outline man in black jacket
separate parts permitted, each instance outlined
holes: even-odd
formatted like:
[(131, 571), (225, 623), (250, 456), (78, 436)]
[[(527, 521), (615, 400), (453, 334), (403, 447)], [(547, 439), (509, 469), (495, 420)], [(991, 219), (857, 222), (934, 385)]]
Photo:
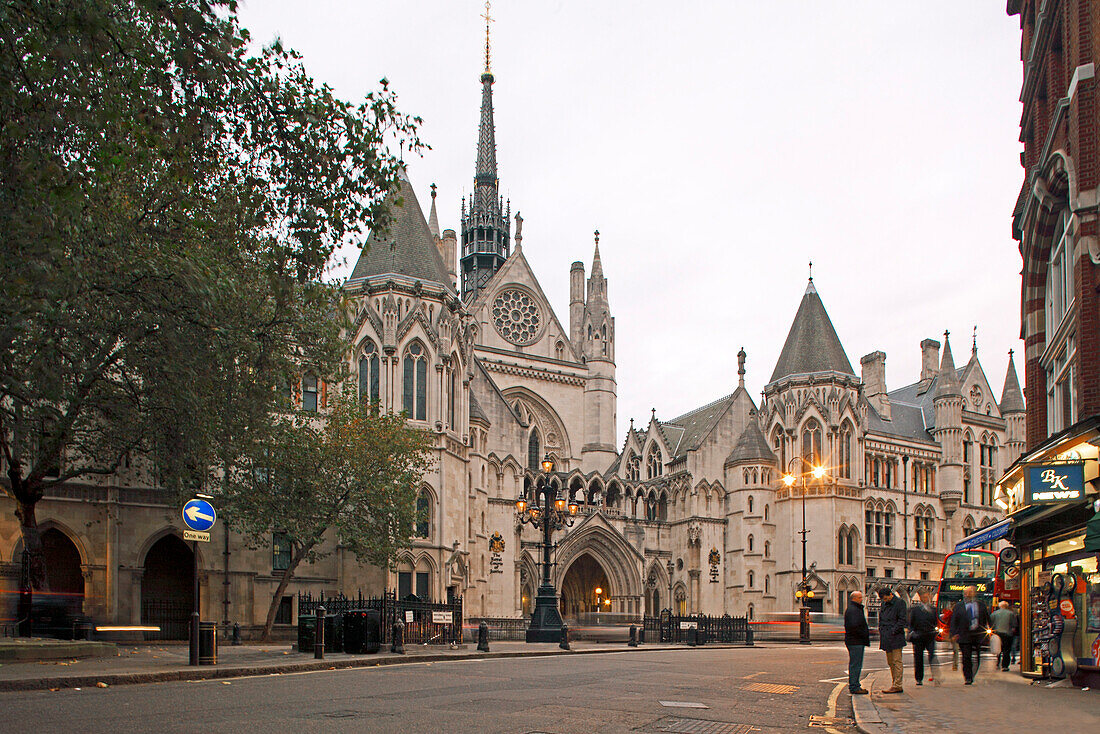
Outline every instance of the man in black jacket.
[(880, 648), (885, 651), (892, 678), (891, 688), (884, 689), (883, 693), (903, 693), (903, 668), (902, 655), (906, 644), (905, 637), (905, 630), (907, 619), (906, 605), (888, 588), (881, 588), (879, 592), (881, 603), (879, 614)]
[(980, 663), (981, 647), (987, 636), (990, 625), (989, 611), (976, 596), (976, 587), (971, 585), (964, 588), (964, 599), (954, 606), (950, 622), (950, 632), (952, 639), (958, 642), (962, 656), (962, 665), (965, 684), (971, 685)]
[[(929, 594), (925, 591), (918, 592), (919, 602), (910, 607), (909, 616), (910, 641), (913, 647), (915, 680), (917, 685), (922, 685), (924, 674), (924, 655), (927, 651), (929, 670), (932, 674), (935, 661), (935, 642), (937, 630), (937, 620), (935, 612), (929, 603)], [(933, 675), (929, 675), (929, 682), (933, 681)]]
[(870, 642), (869, 629), (863, 606), (863, 593), (857, 590), (851, 593), (848, 606), (844, 616), (844, 639), (849, 655), (849, 689), (851, 694), (865, 694), (869, 692), (861, 686), (860, 680), (865, 648)]

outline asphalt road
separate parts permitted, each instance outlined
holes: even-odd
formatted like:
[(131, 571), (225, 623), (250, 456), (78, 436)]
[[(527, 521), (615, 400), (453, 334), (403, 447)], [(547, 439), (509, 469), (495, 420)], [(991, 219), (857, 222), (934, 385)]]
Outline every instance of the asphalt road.
[[(443, 732), (510, 733), (673, 732), (712, 734), (808, 730), (811, 715), (827, 715), (836, 690), (845, 688), (846, 654), (842, 646), (775, 645), (733, 649), (704, 648), (532, 658), (451, 661), (242, 679), (0, 694), (0, 731), (131, 732), (235, 732)], [(849, 696), (841, 691), (836, 716), (851, 717)], [(839, 725), (836, 731), (855, 732), (855, 727)], [(868, 667), (879, 667), (870, 653)]]

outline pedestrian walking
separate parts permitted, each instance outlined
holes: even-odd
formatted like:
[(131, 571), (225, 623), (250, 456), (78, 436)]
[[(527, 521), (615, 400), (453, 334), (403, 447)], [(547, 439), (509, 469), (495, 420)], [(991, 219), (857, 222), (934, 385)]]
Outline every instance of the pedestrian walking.
[(930, 675), (927, 680), (934, 681), (935, 645), (937, 630), (937, 621), (936, 614), (929, 601), (929, 593), (921, 590), (918, 594), (919, 602), (911, 607), (909, 613), (909, 639), (913, 647), (914, 665), (914, 672), (916, 685), (922, 685), (924, 676), (924, 658), (927, 654)]
[(1012, 643), (1010, 649), (1010, 665), (1015, 665), (1020, 642), (1020, 617), (1018, 605), (1011, 605), (1010, 609), (1013, 615), (1012, 638)]
[(882, 693), (903, 693), (903, 666), (902, 657), (906, 642), (906, 605), (888, 588), (883, 588), (878, 591), (881, 602), (879, 613), (880, 648), (885, 651), (892, 678), (892, 685)]
[(950, 635), (959, 645), (962, 658), (962, 667), (965, 684), (971, 685), (980, 665), (980, 653), (990, 622), (990, 615), (984, 604), (977, 598), (975, 586), (971, 585), (964, 588), (964, 599), (956, 604), (953, 610), (950, 623)]
[(1000, 642), (1000, 649), (997, 656), (998, 667), (1003, 671), (1009, 671), (1011, 654), (1013, 645), (1013, 636), (1014, 616), (1008, 601), (1000, 601), (998, 607), (990, 616), (992, 627)]
[(851, 694), (868, 694), (867, 690), (863, 688), (860, 681), (865, 649), (870, 643), (869, 627), (866, 618), (863, 605), (863, 593), (857, 590), (852, 592), (849, 597), (849, 603), (844, 615), (844, 639), (849, 655), (849, 689)]

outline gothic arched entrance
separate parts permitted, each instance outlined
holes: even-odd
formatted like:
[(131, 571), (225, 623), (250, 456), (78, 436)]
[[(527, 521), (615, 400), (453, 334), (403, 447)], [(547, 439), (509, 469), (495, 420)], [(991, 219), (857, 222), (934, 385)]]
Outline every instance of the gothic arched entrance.
[[(601, 565), (589, 553), (584, 553), (574, 560), (567, 570), (562, 582), (560, 608), (563, 618), (576, 620), (597, 611), (598, 602), (601, 610), (610, 609), (610, 605), (605, 605), (605, 601), (609, 601), (610, 587), (607, 575)], [(599, 601), (597, 602), (597, 590), (599, 590)]]
[(82, 613), (85, 589), (84, 577), (82, 572), (80, 554), (74, 543), (62, 532), (53, 527), (41, 534), (49, 593), (57, 599), (64, 601), (66, 607), (74, 614)]
[(146, 554), (142, 584), (142, 624), (160, 626), (160, 633), (147, 633), (150, 639), (188, 639), (190, 618), (194, 606), (193, 579), (195, 559), (191, 549), (176, 535), (166, 535), (155, 543)]

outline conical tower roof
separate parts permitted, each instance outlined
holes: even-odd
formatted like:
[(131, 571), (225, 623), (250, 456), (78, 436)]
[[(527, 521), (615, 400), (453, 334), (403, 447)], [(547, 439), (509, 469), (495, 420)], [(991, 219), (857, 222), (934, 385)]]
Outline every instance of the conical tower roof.
[(423, 281), (429, 281), (450, 287), (450, 279), (412, 186), (406, 175), (402, 173), (398, 189), (387, 197), (386, 203), (394, 219), (386, 232), (372, 232), (354, 268), (350, 280), (392, 273)]
[(771, 377), (770, 383), (789, 375), (823, 372), (837, 372), (851, 375), (855, 374), (811, 278), (809, 282)]
[(776, 464), (776, 459), (764, 436), (754, 415), (752, 415), (725, 463), (732, 464), (746, 462)]
[(1019, 384), (1013, 357), (1013, 353), (1010, 349), (1008, 367), (999, 406), (1002, 414), (1025, 412), (1025, 404), (1023, 395)]
[(937, 378), (934, 398), (962, 395), (961, 388), (954, 363), (949, 340), (949, 332), (945, 332), (944, 347), (940, 368)]

